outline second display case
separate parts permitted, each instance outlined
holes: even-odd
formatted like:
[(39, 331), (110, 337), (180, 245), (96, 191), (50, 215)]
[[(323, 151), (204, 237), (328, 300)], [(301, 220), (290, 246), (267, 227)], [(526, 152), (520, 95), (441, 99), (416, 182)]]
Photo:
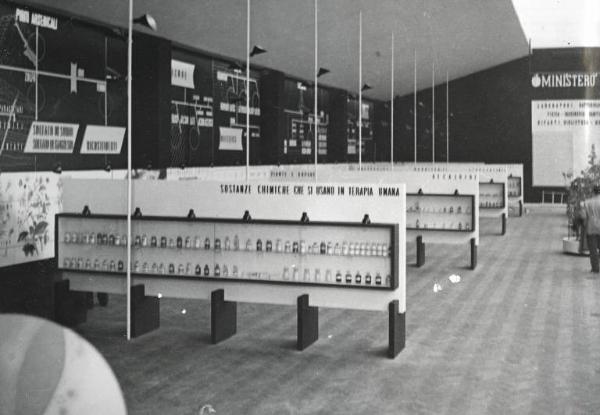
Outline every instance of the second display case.
[(406, 213), (407, 229), (412, 230), (420, 229), (440, 231), (447, 231), (470, 232), (474, 230), (475, 199), (473, 195), (422, 194), (407, 194), (407, 209)]

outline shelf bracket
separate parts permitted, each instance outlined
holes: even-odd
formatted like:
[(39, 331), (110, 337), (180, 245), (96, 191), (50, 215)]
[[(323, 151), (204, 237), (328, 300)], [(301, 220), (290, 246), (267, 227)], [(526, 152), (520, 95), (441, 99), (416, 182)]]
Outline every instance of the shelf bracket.
[(237, 330), (237, 303), (235, 302), (224, 300), (224, 289), (219, 289), (211, 292), (211, 343), (216, 344), (236, 334)]
[(302, 351), (318, 340), (318, 307), (313, 306), (309, 306), (309, 298), (308, 293), (297, 297), (297, 350)]

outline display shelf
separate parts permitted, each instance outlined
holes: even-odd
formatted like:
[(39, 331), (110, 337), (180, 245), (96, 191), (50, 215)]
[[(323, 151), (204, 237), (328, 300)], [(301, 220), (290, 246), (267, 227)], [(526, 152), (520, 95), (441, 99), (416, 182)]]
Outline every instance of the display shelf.
[[(240, 281), (281, 284), (297, 284), (372, 289), (394, 289), (398, 287), (398, 259), (395, 255), (398, 236), (398, 225), (349, 223), (252, 220), (248, 221), (228, 219), (157, 217), (132, 217), (132, 274), (137, 276), (167, 278), (180, 278), (200, 280)], [(68, 271), (125, 275), (126, 263), (126, 217), (122, 215), (98, 215), (58, 214), (57, 218), (56, 239), (59, 270)]]
[(407, 208), (406, 212), (407, 230), (441, 231), (456, 232), (470, 232), (474, 231), (475, 225), (475, 197), (471, 195), (426, 194), (420, 194), (407, 194)]
[(512, 176), (508, 176), (508, 197), (511, 198), (520, 198), (522, 194), (521, 191), (521, 177)]
[(505, 183), (498, 183), (490, 182), (488, 183), (480, 183), (479, 188), (479, 209), (505, 209), (505, 200), (504, 196), (505, 192)]

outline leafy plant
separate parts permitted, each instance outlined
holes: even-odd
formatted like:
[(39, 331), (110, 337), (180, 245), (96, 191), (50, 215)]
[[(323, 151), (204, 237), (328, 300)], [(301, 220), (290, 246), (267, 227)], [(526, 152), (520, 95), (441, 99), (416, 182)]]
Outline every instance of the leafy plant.
[[(570, 181), (567, 191), (567, 203), (566, 212), (569, 224), (569, 230), (576, 230), (580, 207), (584, 200), (592, 196), (594, 185), (600, 185), (600, 164), (596, 164), (597, 159), (594, 145), (592, 145), (591, 151), (588, 157), (588, 162), (589, 166), (577, 177), (573, 179), (573, 173), (562, 173), (566, 181)], [(580, 236), (577, 231), (575, 235)]]

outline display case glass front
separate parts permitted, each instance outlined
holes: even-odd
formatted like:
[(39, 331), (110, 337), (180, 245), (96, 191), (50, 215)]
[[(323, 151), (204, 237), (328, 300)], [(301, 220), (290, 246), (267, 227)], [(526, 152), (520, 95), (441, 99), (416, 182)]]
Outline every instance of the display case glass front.
[(521, 177), (509, 176), (508, 181), (508, 197), (511, 198), (516, 198), (521, 197)]
[(504, 188), (504, 183), (479, 183), (479, 209), (500, 209), (505, 207)]
[(453, 231), (470, 232), (474, 230), (474, 195), (418, 194), (407, 194), (407, 229), (411, 230), (420, 229), (440, 231)]
[[(398, 260), (397, 255), (398, 225), (383, 224), (335, 223), (331, 222), (249, 221), (218, 219), (191, 219), (167, 217), (139, 217), (132, 220), (132, 274), (137, 275), (163, 277), (245, 281), (294, 284), (329, 285), (349, 287), (395, 289), (398, 285)], [(59, 214), (57, 218), (57, 252), (59, 269), (73, 271), (126, 274), (126, 220), (125, 216)]]

